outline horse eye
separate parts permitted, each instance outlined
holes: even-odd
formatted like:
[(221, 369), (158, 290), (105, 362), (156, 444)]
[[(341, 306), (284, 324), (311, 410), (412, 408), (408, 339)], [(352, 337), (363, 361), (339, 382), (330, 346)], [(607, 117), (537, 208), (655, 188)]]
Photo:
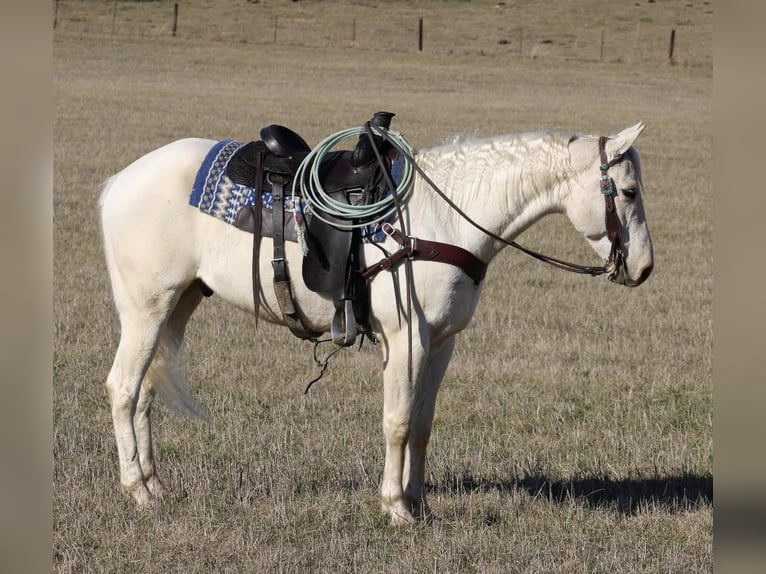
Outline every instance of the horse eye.
[(625, 188), (627, 189), (622, 189), (622, 193), (626, 198), (631, 199), (635, 198), (637, 194), (637, 189), (635, 188)]

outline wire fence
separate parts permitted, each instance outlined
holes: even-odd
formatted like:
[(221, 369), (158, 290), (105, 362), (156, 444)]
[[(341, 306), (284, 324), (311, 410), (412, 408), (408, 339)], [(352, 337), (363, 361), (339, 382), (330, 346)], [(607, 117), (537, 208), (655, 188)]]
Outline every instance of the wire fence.
[(691, 18), (660, 21), (649, 12), (632, 14), (625, 10), (619, 18), (577, 18), (577, 24), (569, 24), (565, 18), (537, 18), (533, 12), (511, 8), (504, 2), (454, 8), (447, 2), (442, 9), (422, 9), (411, 3), (397, 5), (394, 11), (360, 3), (324, 2), (289, 2), (262, 4), (257, 0), (217, 3), (103, 0), (99, 1), (55, 0), (53, 28), (60, 34), (83, 34), (166, 38), (230, 43), (342, 48), (399, 53), (424, 53), (454, 55), (481, 55), (514, 58), (577, 60), (599, 62), (641, 62), (712, 66), (712, 10), (709, 2), (698, 3), (700, 7)]

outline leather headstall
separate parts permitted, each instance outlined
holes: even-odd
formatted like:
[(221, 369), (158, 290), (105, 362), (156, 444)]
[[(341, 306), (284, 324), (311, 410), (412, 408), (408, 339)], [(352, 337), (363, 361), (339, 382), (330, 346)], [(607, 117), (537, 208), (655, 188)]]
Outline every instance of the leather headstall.
[(608, 161), (605, 149), (608, 137), (602, 136), (599, 139), (600, 168), (601, 172), (600, 183), (600, 188), (605, 200), (605, 220), (607, 236), (611, 244), (611, 248), (609, 257), (605, 265), (606, 272), (609, 273), (616, 271), (622, 263), (622, 253), (620, 249), (621, 229), (621, 225), (616, 210), (615, 200), (617, 193), (613, 179), (608, 174), (609, 168), (622, 161), (623, 157), (622, 154)]

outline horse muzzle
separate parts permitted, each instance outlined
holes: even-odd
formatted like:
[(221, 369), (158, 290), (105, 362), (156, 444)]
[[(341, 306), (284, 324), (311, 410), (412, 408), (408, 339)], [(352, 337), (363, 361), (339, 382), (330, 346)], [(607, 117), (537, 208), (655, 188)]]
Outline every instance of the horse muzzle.
[(653, 269), (653, 264), (649, 264), (643, 267), (638, 274), (638, 277), (634, 279), (628, 272), (621, 257), (616, 261), (610, 261), (607, 265), (607, 276), (608, 280), (627, 287), (637, 287), (647, 280)]

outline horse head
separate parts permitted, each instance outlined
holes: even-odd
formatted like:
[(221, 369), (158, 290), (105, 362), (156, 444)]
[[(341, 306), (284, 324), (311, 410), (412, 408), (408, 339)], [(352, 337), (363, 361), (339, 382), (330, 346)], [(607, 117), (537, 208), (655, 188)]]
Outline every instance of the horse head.
[[(600, 145), (599, 138), (574, 136), (569, 142), (570, 162), (576, 173), (570, 184), (565, 209), (574, 227), (583, 234), (593, 249), (602, 257), (610, 260), (609, 280), (625, 286), (636, 287), (648, 278), (653, 268), (653, 249), (642, 200), (643, 192), (639, 155), (633, 144), (644, 128), (644, 123), (639, 123), (607, 138)], [(614, 222), (615, 233), (610, 236), (608, 228), (610, 216)], [(606, 215), (611, 206), (614, 215)]]

